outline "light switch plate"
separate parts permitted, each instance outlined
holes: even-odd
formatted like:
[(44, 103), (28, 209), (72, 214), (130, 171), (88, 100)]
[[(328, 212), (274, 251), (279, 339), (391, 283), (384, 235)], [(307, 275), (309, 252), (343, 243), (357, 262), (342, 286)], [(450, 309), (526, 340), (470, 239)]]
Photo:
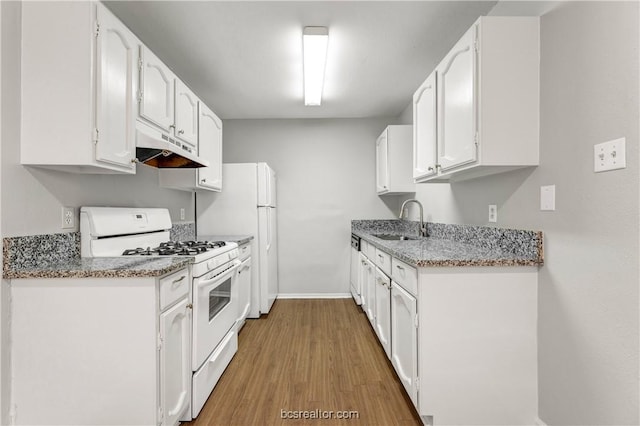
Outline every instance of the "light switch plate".
[(546, 186), (541, 186), (540, 191), (540, 209), (543, 211), (555, 211), (555, 185), (548, 185)]
[(606, 171), (626, 168), (626, 138), (620, 138), (618, 139), (594, 145), (594, 172), (602, 172)]

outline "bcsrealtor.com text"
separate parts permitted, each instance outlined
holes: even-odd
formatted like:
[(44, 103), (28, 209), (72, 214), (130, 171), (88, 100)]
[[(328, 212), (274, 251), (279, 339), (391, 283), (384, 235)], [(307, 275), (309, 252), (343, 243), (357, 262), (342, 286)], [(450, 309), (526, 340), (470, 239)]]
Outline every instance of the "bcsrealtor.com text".
[(344, 419), (348, 420), (351, 419), (359, 419), (359, 411), (344, 411), (322, 410), (318, 409), (314, 410), (288, 410), (280, 409), (280, 415), (281, 419), (316, 419), (321, 420)]

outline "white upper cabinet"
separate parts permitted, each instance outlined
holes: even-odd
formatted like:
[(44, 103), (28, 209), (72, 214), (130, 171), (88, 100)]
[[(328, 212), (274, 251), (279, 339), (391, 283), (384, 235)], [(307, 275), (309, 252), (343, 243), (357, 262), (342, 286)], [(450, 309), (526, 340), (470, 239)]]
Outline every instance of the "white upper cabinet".
[(441, 170), (444, 171), (476, 160), (476, 150), (475, 137), (476, 133), (475, 106), (475, 89), (476, 51), (474, 47), (476, 36), (476, 26), (473, 26), (456, 44), (437, 68), (439, 77), (438, 94), (439, 103), (438, 148), (438, 157)]
[(198, 99), (194, 93), (181, 81), (176, 79), (175, 84), (175, 136), (185, 142), (195, 147), (197, 146), (198, 138)]
[(198, 175), (196, 185), (200, 188), (221, 191), (222, 187), (222, 121), (205, 105), (199, 101), (198, 118), (199, 116), (199, 140), (198, 144), (199, 150), (199, 156), (209, 162), (209, 167), (197, 169)]
[[(414, 178), (416, 182), (433, 181), (458, 181), (538, 165), (539, 161), (539, 19), (535, 17), (481, 17), (459, 40), (414, 95)], [(435, 84), (436, 92), (430, 92), (429, 84)], [(431, 161), (436, 150), (437, 161)], [(435, 105), (435, 111), (430, 110), (431, 105)]]
[(198, 156), (209, 162), (209, 166), (196, 169), (160, 169), (159, 174), (159, 185), (163, 187), (186, 191), (203, 190), (220, 192), (222, 188), (222, 132), (223, 128), (222, 121), (202, 102), (198, 100)]
[(22, 6), (22, 45), (21, 80), (22, 84), (21, 163), (67, 171), (90, 173), (135, 173), (135, 121), (137, 82), (136, 64), (138, 39), (101, 4), (86, 2), (25, 2)]
[(152, 123), (165, 132), (169, 133), (174, 123), (174, 88), (175, 76), (167, 66), (161, 61), (145, 46), (140, 46), (140, 54), (138, 63), (140, 88), (139, 95), (139, 117)]
[(379, 137), (376, 142), (376, 189), (379, 194), (389, 192), (388, 159), (388, 150), (387, 131), (385, 130)]
[(386, 128), (376, 141), (376, 190), (379, 195), (388, 194), (398, 194), (411, 192), (415, 192), (415, 186), (412, 177), (411, 167), (412, 149), (412, 125), (391, 125)]
[(413, 178), (417, 180), (436, 174), (436, 170), (437, 158), (436, 154), (437, 138), (437, 108), (436, 103), (437, 99), (436, 72), (434, 71), (417, 90), (413, 97), (413, 115), (414, 119), (413, 136)]

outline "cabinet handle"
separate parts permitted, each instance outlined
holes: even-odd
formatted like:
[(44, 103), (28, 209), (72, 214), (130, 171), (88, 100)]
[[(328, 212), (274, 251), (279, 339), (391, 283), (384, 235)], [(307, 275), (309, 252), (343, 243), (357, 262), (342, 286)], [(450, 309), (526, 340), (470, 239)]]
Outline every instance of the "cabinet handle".
[(136, 158), (133, 158), (129, 161), (134, 164), (139, 162), (140, 161)]
[(437, 169), (441, 168), (442, 166), (440, 164), (436, 164), (435, 167)]
[(426, 170), (430, 171), (434, 171), (434, 168), (432, 167), (428, 167), (428, 169)]
[(207, 182), (206, 181), (206, 178), (205, 178), (200, 181), (203, 183)]
[(190, 303), (191, 304), (187, 304), (186, 307), (188, 309), (193, 309), (193, 305)]
[(173, 288), (177, 287), (176, 283), (177, 284), (184, 280), (186, 277), (184, 274), (183, 276), (179, 278), (172, 281), (172, 288)]
[(401, 266), (399, 265), (396, 265), (396, 269), (397, 267), (399, 270), (403, 270), (405, 269)]
[(180, 135), (184, 134), (184, 130), (179, 130), (178, 133)]

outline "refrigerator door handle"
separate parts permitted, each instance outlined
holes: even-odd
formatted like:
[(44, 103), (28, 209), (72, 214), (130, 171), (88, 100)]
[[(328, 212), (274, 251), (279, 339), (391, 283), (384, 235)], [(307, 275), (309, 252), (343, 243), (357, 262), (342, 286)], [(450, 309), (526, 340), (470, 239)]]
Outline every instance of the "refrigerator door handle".
[(269, 252), (271, 247), (271, 221), (270, 217), (271, 213), (271, 209), (267, 207), (266, 209), (267, 223), (267, 240), (266, 251)]

